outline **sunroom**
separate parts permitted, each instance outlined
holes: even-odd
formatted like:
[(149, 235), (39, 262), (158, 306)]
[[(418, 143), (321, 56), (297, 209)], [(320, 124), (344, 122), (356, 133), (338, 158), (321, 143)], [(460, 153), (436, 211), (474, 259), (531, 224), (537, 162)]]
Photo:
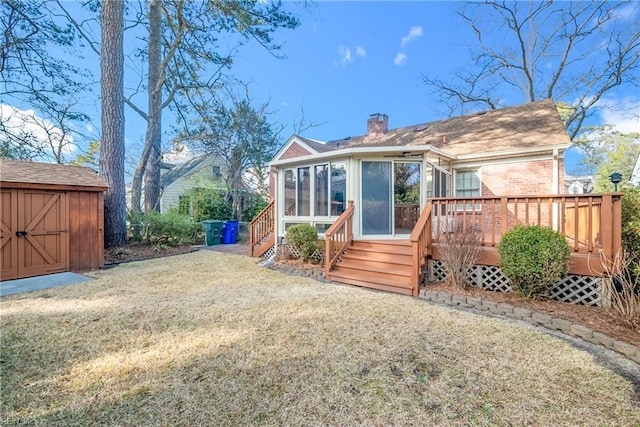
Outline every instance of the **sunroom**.
[(347, 148), (310, 156), (271, 162), (275, 172), (275, 194), (276, 236), (284, 237), (288, 228), (295, 224), (306, 223), (315, 227), (321, 237), (347, 207), (347, 201), (353, 201), (357, 208), (354, 214), (354, 238), (379, 239), (407, 239), (428, 199), (435, 197), (445, 197), (455, 194), (468, 196), (479, 195), (480, 185), (477, 170), (449, 171), (454, 157), (430, 146), (405, 147)]

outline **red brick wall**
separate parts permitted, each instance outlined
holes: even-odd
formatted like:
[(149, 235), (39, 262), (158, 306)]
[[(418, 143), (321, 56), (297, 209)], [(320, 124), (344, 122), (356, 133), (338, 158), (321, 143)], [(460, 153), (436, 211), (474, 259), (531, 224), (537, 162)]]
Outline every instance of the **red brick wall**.
[(279, 160), (281, 160), (293, 158), (312, 154), (312, 153), (308, 151), (308, 150), (296, 143), (294, 143), (280, 156)]
[(276, 183), (276, 170), (277, 169), (273, 168), (270, 170), (269, 179), (269, 192), (270, 196), (269, 199), (270, 202), (275, 200), (276, 194), (275, 181)]
[(481, 195), (487, 197), (491, 196), (514, 195), (546, 195), (564, 192), (564, 163), (561, 158), (558, 161), (560, 171), (558, 177), (558, 188), (554, 192), (552, 188), (553, 178), (553, 160), (545, 160), (502, 164), (487, 166), (483, 166), (480, 170), (480, 177), (482, 181), (482, 188)]

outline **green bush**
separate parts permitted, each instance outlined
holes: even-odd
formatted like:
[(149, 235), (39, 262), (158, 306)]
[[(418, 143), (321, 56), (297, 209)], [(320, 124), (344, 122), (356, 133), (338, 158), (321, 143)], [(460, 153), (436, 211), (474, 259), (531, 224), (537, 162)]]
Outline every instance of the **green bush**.
[(640, 264), (638, 260), (640, 257), (640, 188), (634, 188), (626, 191), (622, 198), (622, 242), (626, 251), (631, 254), (631, 258), (635, 261), (629, 266), (636, 275), (640, 275)]
[(318, 247), (317, 229), (308, 224), (296, 224), (289, 228), (286, 233), (286, 239), (299, 253), (304, 262), (309, 262), (312, 256), (319, 246)]
[(563, 277), (568, 271), (571, 254), (570, 247), (562, 235), (550, 228), (534, 226), (518, 226), (504, 234), (498, 248), (500, 259), (500, 266), (506, 277), (510, 280), (510, 284), (513, 291), (527, 298), (537, 298), (546, 294), (552, 284)]
[(249, 203), (249, 207), (242, 213), (242, 221), (251, 222), (256, 216), (259, 213), (267, 206), (269, 202), (259, 195), (254, 196), (256, 197), (252, 197)]
[(153, 245), (162, 245), (175, 246), (181, 244), (194, 244), (202, 242), (202, 225), (198, 222), (194, 222), (189, 216), (178, 213), (177, 210), (171, 210), (164, 214), (153, 212), (146, 214), (141, 214), (131, 218), (131, 227), (138, 233), (133, 233), (134, 236), (139, 235), (139, 239), (146, 244)]

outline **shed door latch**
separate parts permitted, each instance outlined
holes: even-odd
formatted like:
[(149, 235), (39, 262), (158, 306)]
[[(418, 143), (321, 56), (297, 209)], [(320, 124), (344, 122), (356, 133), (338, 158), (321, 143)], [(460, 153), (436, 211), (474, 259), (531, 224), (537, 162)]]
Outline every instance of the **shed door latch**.
[(26, 231), (16, 231), (16, 233), (15, 233), (17, 237), (24, 237), (29, 233)]

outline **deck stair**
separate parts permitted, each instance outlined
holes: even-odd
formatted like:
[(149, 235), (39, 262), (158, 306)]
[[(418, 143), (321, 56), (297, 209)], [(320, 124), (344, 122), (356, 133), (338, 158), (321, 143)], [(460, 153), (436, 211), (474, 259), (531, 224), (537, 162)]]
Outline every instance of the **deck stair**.
[(332, 269), (327, 278), (333, 281), (409, 295), (412, 295), (413, 286), (412, 279), (412, 248), (410, 240), (354, 240), (347, 248), (341, 259)]

